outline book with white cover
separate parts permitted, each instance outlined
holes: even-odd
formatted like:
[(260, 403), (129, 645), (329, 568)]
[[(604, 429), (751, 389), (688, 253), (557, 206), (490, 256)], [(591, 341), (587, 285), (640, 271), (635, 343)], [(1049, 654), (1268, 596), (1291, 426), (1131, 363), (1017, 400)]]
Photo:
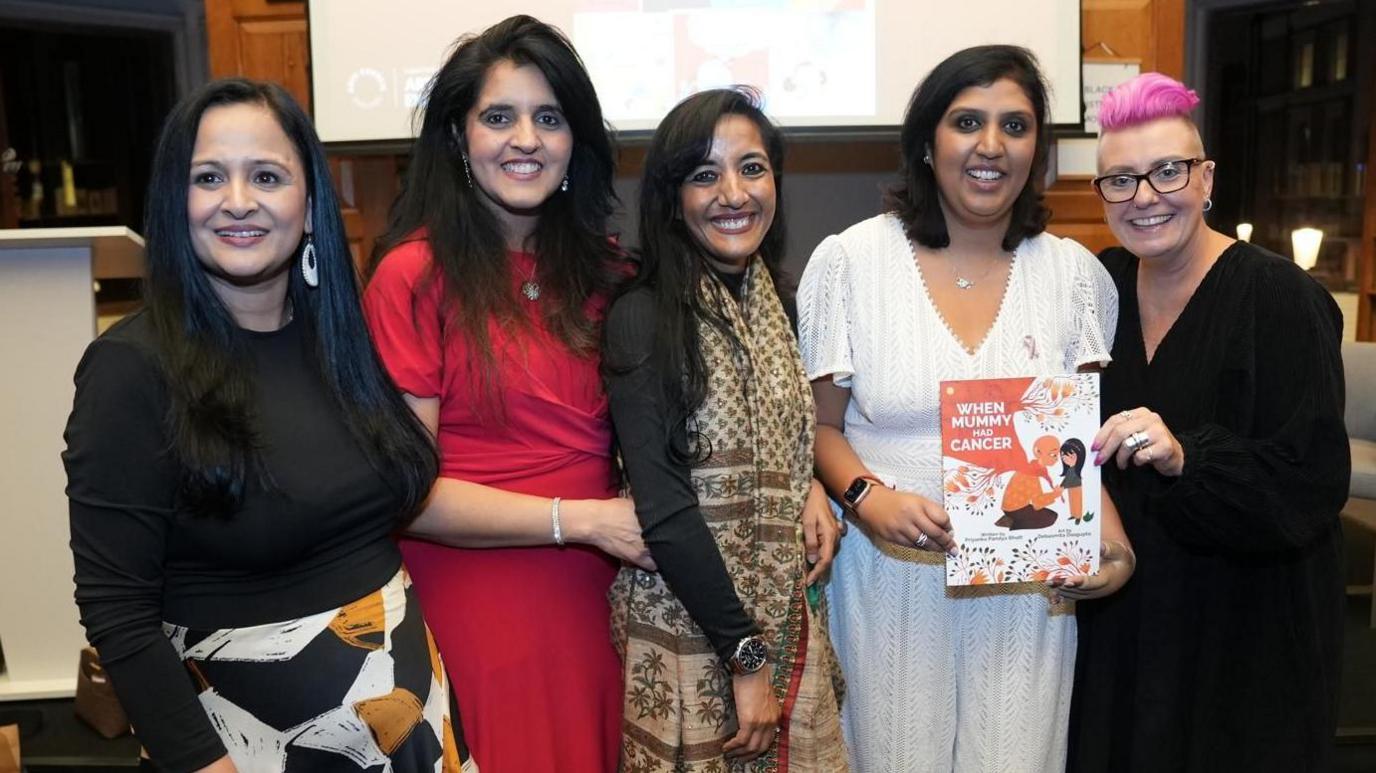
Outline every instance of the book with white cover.
[(1100, 395), (1099, 374), (941, 381), (943, 499), (957, 545), (957, 554), (947, 558), (947, 584), (951, 586), (1022, 582), (1043, 582), (1052, 577), (1091, 575), (1099, 570), (1100, 528), (1100, 470), (1091, 460), (1088, 448), (1099, 427)]

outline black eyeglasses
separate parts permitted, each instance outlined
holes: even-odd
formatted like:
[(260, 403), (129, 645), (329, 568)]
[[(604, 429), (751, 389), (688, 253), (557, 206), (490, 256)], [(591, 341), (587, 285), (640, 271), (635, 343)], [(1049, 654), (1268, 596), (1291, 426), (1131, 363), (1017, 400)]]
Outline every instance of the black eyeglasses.
[(1109, 203), (1120, 203), (1130, 201), (1136, 196), (1140, 184), (1144, 179), (1157, 194), (1165, 194), (1178, 191), (1189, 185), (1190, 171), (1194, 165), (1202, 163), (1207, 159), (1193, 158), (1165, 162), (1145, 174), (1123, 172), (1097, 177), (1092, 181), (1092, 185), (1103, 200)]

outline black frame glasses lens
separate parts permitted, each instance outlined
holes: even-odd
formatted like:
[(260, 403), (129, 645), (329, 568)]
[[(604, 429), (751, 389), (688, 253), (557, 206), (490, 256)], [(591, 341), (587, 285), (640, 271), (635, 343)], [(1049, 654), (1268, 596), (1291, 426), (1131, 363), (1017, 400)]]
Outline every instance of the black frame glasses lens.
[[(1140, 174), (1124, 172), (1095, 178), (1092, 182), (1096, 191), (1105, 202), (1112, 203), (1124, 203), (1135, 198), (1142, 182), (1146, 181), (1153, 191), (1159, 194), (1167, 194), (1177, 192), (1188, 186), (1192, 167), (1206, 159), (1182, 159), (1162, 164), (1148, 172)], [(1132, 178), (1134, 183), (1130, 189), (1107, 191), (1105, 185), (1112, 179)], [(1163, 183), (1153, 178), (1168, 168), (1179, 174)]]

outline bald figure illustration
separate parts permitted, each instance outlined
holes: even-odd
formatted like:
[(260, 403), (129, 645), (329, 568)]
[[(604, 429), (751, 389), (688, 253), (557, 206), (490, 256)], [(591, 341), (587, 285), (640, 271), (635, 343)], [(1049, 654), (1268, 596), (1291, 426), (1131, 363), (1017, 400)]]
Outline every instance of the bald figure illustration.
[(1033, 445), (1033, 457), (1023, 470), (1015, 471), (1008, 482), (1002, 503), (1003, 516), (994, 525), (1012, 530), (1041, 529), (1050, 526), (1057, 520), (1057, 514), (1047, 506), (1061, 496), (1063, 491), (1062, 486), (1054, 486), (1048, 492), (1042, 489), (1042, 479), (1051, 480), (1048, 469), (1060, 462), (1060, 442), (1055, 436), (1045, 435), (1037, 439)]

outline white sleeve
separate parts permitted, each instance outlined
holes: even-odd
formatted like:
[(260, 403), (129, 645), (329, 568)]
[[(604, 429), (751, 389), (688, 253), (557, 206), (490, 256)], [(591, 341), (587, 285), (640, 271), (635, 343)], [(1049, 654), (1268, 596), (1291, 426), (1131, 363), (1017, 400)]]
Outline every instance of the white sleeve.
[(1076, 341), (1069, 351), (1070, 359), (1066, 364), (1069, 372), (1087, 364), (1109, 365), (1112, 352), (1119, 308), (1117, 290), (1109, 273), (1095, 255), (1074, 240), (1062, 239), (1061, 247), (1072, 250), (1075, 264), (1071, 303)]
[(813, 380), (830, 375), (837, 386), (848, 387), (854, 373), (850, 340), (849, 302), (850, 296), (849, 260), (840, 237), (834, 235), (828, 237), (816, 248), (803, 273), (798, 292), (799, 340), (802, 358), (808, 379)]

